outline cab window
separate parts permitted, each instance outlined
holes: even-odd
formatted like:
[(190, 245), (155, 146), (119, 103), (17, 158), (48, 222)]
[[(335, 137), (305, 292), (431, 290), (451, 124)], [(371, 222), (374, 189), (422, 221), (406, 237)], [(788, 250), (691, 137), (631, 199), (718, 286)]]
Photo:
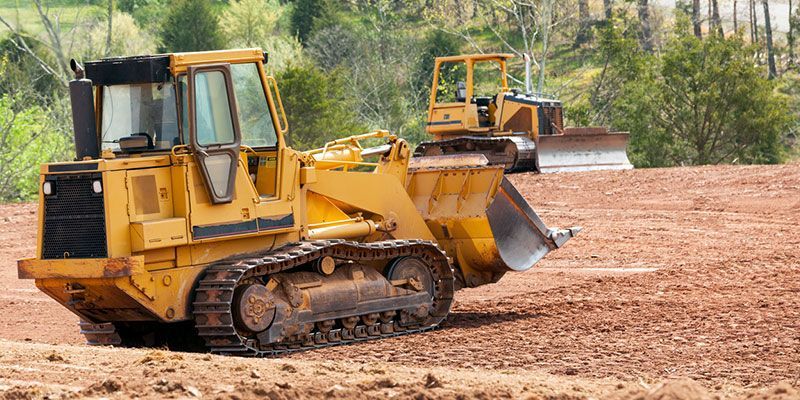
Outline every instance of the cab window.
[(466, 64), (463, 62), (444, 62), (440, 64), (436, 96), (435, 100), (437, 104), (448, 103), (461, 103), (465, 102), (466, 90)]
[(224, 74), (220, 71), (209, 71), (196, 74), (195, 82), (196, 92), (195, 96), (196, 118), (196, 130), (197, 144), (201, 146), (228, 144), (234, 143), (235, 137), (229, 102)]
[(273, 147), (277, 145), (277, 133), (269, 109), (265, 92), (256, 63), (247, 63), (245, 64), (235, 64), (231, 66), (232, 77), (238, 110), (242, 140), (242, 144), (253, 148), (262, 147)]
[[(258, 69), (256, 63), (231, 64), (231, 71), (242, 138), (242, 144), (253, 148), (270, 147), (276, 147), (278, 142), (277, 133), (270, 112)], [(183, 133), (188, 135), (188, 104), (185, 100), (188, 96), (185, 74), (179, 77), (179, 90), (181, 94), (182, 116)], [(211, 89), (217, 91), (221, 97), (225, 97), (224, 79), (220, 87)], [(207, 111), (204, 104), (198, 103), (197, 109), (198, 116)], [(202, 122), (198, 119), (198, 140), (202, 145), (201, 136), (201, 127)], [(196, 84), (200, 92), (202, 84), (198, 80)], [(202, 136), (202, 140), (208, 139)]]
[(119, 140), (129, 136), (146, 136), (153, 145), (147, 150), (168, 150), (173, 146), (179, 144), (175, 95), (173, 84), (169, 82), (161, 83), (126, 84), (107, 86), (102, 87), (101, 131), (102, 141), (102, 148), (119, 151)]

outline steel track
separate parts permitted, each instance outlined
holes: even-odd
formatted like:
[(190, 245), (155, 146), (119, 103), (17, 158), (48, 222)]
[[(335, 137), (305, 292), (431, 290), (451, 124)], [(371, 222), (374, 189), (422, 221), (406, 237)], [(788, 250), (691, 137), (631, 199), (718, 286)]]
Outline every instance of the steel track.
[[(453, 297), (453, 271), (445, 255), (433, 242), (418, 240), (397, 240), (368, 243), (346, 242), (342, 240), (297, 242), (270, 252), (222, 261), (209, 266), (195, 291), (194, 314), (197, 334), (204, 339), (208, 349), (215, 354), (261, 357), (272, 357), (284, 354), (427, 331), (434, 329), (448, 315)], [(255, 278), (264, 281), (269, 275), (297, 268), (326, 255), (340, 260), (359, 261), (391, 260), (398, 257), (413, 256), (423, 259), (428, 264), (436, 285), (434, 300), (429, 317), (421, 323), (404, 327), (398, 323), (399, 313), (389, 322), (378, 322), (372, 325), (357, 324), (353, 329), (338, 328), (324, 333), (315, 328), (301, 340), (290, 340), (269, 344), (260, 344), (257, 339), (243, 336), (235, 329), (232, 316), (234, 292), (238, 284)], [(121, 344), (120, 337), (111, 323), (93, 324), (83, 322), (80, 329), (91, 345)]]

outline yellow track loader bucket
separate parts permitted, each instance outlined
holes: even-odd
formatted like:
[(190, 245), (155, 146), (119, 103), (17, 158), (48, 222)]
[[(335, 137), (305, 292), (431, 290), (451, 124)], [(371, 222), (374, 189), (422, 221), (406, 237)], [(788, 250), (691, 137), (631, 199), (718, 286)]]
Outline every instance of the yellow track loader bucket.
[(626, 150), (629, 139), (629, 133), (609, 133), (605, 128), (566, 128), (564, 134), (554, 135), (540, 135), (537, 144), (538, 168), (540, 173), (568, 172), (602, 170), (632, 169), (633, 167), (627, 156)]
[(511, 183), (505, 179), (502, 166), (489, 166), (484, 155), (467, 155), (436, 156), (413, 159), (409, 167), (408, 192), (439, 244), (461, 269), (462, 286), (473, 287), (497, 281), (506, 271), (525, 271), (532, 267), (549, 252), (561, 246), (579, 231), (579, 227), (561, 230), (548, 228)]

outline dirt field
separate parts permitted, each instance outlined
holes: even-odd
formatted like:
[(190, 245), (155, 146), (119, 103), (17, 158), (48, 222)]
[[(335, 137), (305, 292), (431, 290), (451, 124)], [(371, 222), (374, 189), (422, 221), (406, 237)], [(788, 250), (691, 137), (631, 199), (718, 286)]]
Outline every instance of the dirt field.
[(77, 397), (126, 397), (287, 398), (317, 396), (373, 398), (401, 397), (430, 398), (679, 398), (800, 398), (800, 178), (800, 164), (777, 166), (683, 168), (536, 176), (531, 174), (516, 175), (511, 179), (549, 225), (585, 227), (579, 236), (527, 273), (509, 274), (496, 285), (459, 292), (451, 315), (440, 330), (412, 336), (296, 354), (280, 359), (256, 360), (150, 350), (83, 347), (76, 318), (36, 290), (32, 282), (16, 280), (15, 259), (35, 254), (35, 205), (0, 206), (0, 287), (0, 379), (0, 398)]

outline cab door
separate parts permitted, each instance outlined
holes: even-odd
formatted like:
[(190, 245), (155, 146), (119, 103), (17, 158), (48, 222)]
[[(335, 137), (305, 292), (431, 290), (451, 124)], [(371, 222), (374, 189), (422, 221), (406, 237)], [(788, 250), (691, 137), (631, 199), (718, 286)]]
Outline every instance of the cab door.
[(213, 204), (231, 203), (234, 198), (236, 175), (241, 142), (241, 136), (231, 74), (230, 64), (214, 64), (216, 65), (188, 66), (188, 114), (190, 146), (202, 176), (210, 199)]

